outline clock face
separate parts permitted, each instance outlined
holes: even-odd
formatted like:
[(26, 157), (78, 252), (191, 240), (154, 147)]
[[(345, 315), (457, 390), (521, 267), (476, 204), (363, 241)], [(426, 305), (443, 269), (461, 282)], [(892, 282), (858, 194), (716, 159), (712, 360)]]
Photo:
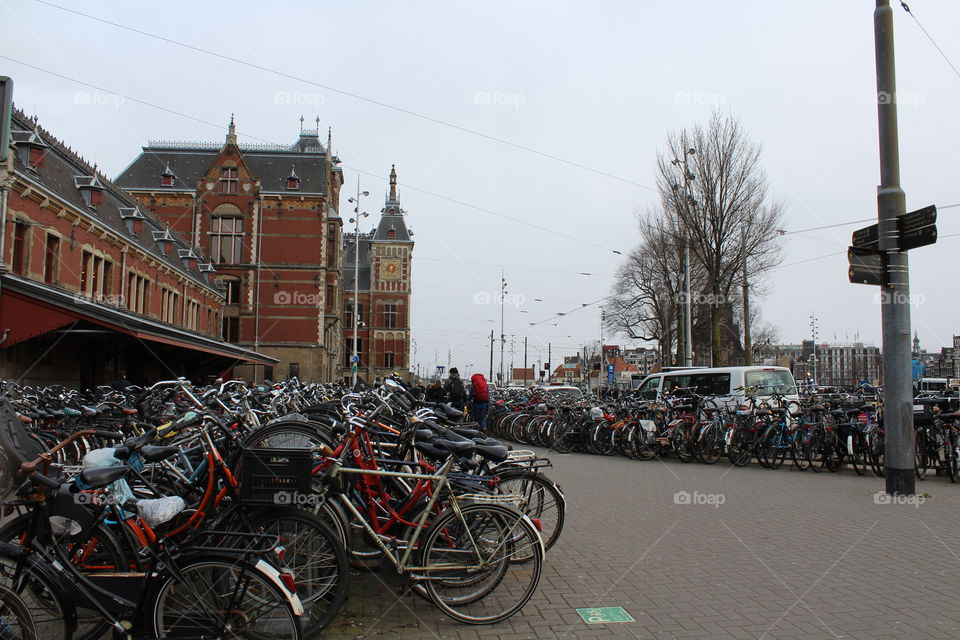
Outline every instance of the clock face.
[(388, 281), (396, 281), (400, 279), (400, 264), (398, 260), (392, 259), (385, 259), (382, 263), (382, 279)]

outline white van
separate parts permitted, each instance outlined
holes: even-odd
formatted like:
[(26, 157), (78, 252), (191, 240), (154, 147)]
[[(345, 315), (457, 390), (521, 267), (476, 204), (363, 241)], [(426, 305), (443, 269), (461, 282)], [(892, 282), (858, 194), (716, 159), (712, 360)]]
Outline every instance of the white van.
[(785, 394), (791, 400), (798, 400), (796, 384), (790, 370), (784, 367), (770, 366), (741, 366), (735, 367), (700, 368), (662, 372), (649, 375), (641, 382), (638, 391), (642, 398), (652, 400), (659, 398), (663, 392), (678, 388), (693, 388), (698, 395), (716, 397), (730, 404), (737, 402), (745, 396), (742, 387), (756, 388), (761, 396), (774, 392)]

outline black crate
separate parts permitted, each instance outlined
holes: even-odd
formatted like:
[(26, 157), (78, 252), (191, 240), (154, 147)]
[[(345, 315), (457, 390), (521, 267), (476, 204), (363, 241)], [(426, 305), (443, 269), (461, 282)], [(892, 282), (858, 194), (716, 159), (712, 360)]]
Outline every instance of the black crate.
[(239, 484), (241, 501), (246, 503), (275, 505), (282, 506), (294, 504), (297, 496), (308, 496), (311, 492), (312, 453), (308, 450), (273, 448), (256, 448), (243, 451), (241, 458), (241, 470)]

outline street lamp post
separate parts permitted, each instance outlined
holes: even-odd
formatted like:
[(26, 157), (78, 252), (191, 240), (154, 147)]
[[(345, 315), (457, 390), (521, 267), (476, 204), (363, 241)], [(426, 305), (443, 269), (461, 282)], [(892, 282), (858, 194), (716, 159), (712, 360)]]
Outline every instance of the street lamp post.
[(355, 225), (354, 244), (354, 281), (353, 318), (353, 338), (351, 366), (352, 374), (352, 384), (356, 387), (359, 365), (358, 342), (359, 316), (359, 254), (360, 250), (359, 221), (361, 217), (369, 217), (367, 212), (360, 213), (360, 197), (369, 195), (368, 191), (360, 191), (359, 175), (358, 177), (357, 188), (357, 197), (349, 197), (349, 202), (355, 204), (354, 211), (355, 216), (348, 221)]
[[(690, 286), (690, 270), (689, 239), (684, 228), (684, 285), (685, 291), (684, 314), (684, 367), (693, 367), (692, 340), (692, 304)], [(684, 178), (684, 191), (685, 209), (689, 212), (689, 207), (694, 201), (690, 188), (690, 182), (695, 176), (688, 170), (688, 156), (695, 155), (696, 151), (693, 147), (685, 149), (683, 160), (674, 159), (670, 162), (675, 166), (682, 165)], [(680, 186), (675, 184), (675, 189)]]

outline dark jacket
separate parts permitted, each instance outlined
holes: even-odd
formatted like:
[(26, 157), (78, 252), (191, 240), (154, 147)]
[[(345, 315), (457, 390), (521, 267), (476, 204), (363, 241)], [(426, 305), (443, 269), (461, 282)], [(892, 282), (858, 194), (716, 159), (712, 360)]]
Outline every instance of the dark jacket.
[(459, 376), (455, 374), (451, 374), (444, 387), (444, 391), (448, 401), (456, 406), (463, 406), (467, 401), (467, 394), (463, 383)]

